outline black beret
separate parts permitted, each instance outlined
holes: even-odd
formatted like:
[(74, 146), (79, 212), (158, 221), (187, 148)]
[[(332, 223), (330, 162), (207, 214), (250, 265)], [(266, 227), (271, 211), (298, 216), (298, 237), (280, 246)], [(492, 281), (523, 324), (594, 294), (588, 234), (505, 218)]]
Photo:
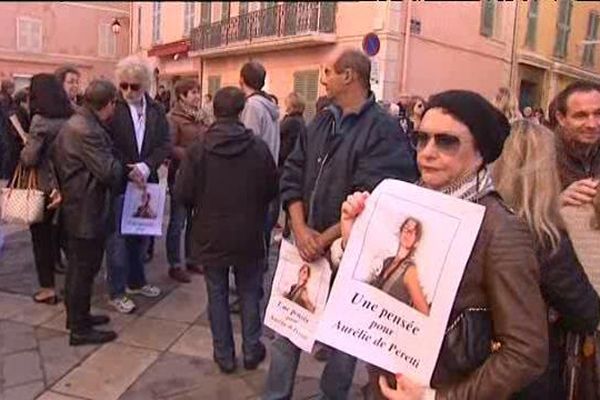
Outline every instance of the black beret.
[(486, 164), (492, 163), (499, 157), (502, 151), (504, 143), (510, 132), (510, 123), (503, 113), (482, 96), (474, 92), (463, 90), (451, 90), (436, 94), (429, 99), (424, 115), (429, 110), (435, 108), (441, 108), (468, 127), (475, 140), (477, 147), (481, 154)]

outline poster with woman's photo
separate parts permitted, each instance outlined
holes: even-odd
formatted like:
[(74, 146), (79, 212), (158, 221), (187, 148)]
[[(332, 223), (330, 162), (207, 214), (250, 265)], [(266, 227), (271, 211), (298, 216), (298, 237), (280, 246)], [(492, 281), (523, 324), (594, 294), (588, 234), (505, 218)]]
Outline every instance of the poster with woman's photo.
[(296, 247), (283, 239), (280, 250), (278, 266), (274, 277), (271, 295), (265, 315), (265, 325), (282, 335), (286, 337), (304, 351), (311, 352), (314, 344), (317, 325), (326, 303), (330, 285), (331, 271), (329, 264), (324, 258), (312, 263), (303, 262)]
[(166, 193), (166, 186), (159, 184), (147, 184), (143, 189), (134, 184), (129, 182), (127, 186), (124, 198), (123, 209), (121, 220), (121, 229), (123, 235), (132, 235), (161, 236)]
[(429, 384), (443, 338), (452, 304), (484, 215), (484, 207), (400, 181), (386, 180), (377, 187), (368, 200), (364, 211), (355, 222), (328, 302), (320, 322), (317, 339), (369, 363), (394, 373), (401, 373), (425, 385)]

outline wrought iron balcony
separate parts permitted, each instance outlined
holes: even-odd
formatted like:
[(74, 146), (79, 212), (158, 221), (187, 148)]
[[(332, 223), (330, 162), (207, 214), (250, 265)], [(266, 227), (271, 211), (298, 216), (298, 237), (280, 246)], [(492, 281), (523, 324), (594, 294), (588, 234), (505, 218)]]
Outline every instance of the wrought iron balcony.
[(232, 43), (249, 42), (263, 38), (291, 37), (311, 33), (335, 33), (336, 2), (289, 2), (230, 18), (226, 20), (199, 26), (191, 30), (191, 51), (198, 51), (219, 48)]

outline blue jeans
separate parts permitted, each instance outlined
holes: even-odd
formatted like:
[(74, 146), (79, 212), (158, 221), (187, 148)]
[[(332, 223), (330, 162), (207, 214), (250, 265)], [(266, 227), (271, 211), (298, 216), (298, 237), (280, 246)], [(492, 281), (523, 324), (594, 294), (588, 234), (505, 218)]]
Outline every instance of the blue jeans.
[(166, 245), (167, 259), (170, 268), (181, 267), (182, 262), (181, 255), (181, 241), (182, 231), (185, 224), (184, 251), (186, 265), (190, 260), (191, 253), (190, 252), (190, 244), (191, 222), (192, 215), (191, 210), (187, 209), (182, 205), (176, 202), (173, 195), (171, 195), (170, 206), (170, 214), (166, 237)]
[(149, 239), (145, 236), (121, 235), (120, 230), (120, 221), (122, 212), (124, 195), (115, 198), (113, 206), (116, 229), (109, 235), (106, 246), (106, 254), (107, 278), (110, 298), (113, 299), (124, 295), (126, 285), (132, 289), (137, 289), (143, 287), (147, 283), (145, 274), (144, 263), (144, 256), (147, 250)]
[[(211, 266), (207, 265), (204, 269), (208, 295), (208, 305), (210, 324), (213, 340), (213, 347), (214, 359), (219, 362), (229, 362), (235, 358), (235, 351), (232, 326), (229, 308), (229, 274), (230, 266)], [(260, 339), (262, 332), (262, 324), (259, 311), (259, 304), (262, 273), (261, 274), (262, 260), (258, 260), (257, 262), (249, 265), (233, 266), (237, 290), (240, 298), (241, 311), (242, 333), (243, 342), (242, 347), (245, 360), (254, 360), (262, 350)]]
[[(267, 378), (265, 392), (262, 397), (263, 400), (288, 400), (292, 398), (295, 378), (301, 353), (301, 350), (285, 337), (278, 335), (271, 345), (271, 361)], [(343, 400), (347, 399), (352, 383), (356, 362), (356, 358), (333, 348), (321, 377), (320, 387), (321, 391), (320, 399)]]

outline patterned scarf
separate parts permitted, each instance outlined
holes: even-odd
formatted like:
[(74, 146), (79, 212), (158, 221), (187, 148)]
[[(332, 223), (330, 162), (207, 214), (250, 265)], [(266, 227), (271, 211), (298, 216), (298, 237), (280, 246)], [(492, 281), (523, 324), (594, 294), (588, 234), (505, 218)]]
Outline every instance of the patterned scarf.
[[(461, 178), (446, 186), (439, 191), (445, 194), (468, 201), (476, 202), (486, 195), (494, 191), (495, 191), (490, 172), (487, 166), (477, 173), (468, 174)], [(419, 181), (419, 186), (425, 186), (422, 181)]]

